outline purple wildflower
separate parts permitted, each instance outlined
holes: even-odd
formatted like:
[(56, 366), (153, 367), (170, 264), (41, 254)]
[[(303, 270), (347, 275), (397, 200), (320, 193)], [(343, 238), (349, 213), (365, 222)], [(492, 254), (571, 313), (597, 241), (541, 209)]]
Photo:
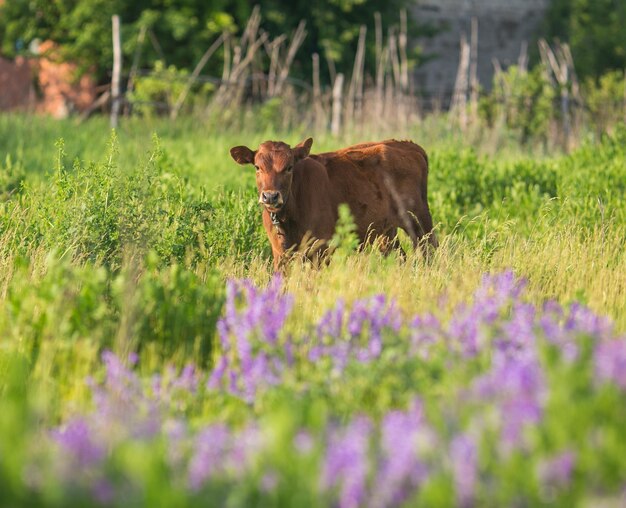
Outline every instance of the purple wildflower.
[(494, 364), (489, 372), (477, 379), (473, 385), (474, 392), (480, 401), (490, 400), (495, 403), (498, 411), (505, 448), (515, 447), (521, 444), (522, 431), (526, 425), (538, 423), (542, 417), (546, 391), (542, 368), (536, 359), (531, 355), (521, 357), (494, 357)]
[(425, 423), (422, 405), (419, 400), (415, 400), (410, 410), (406, 412), (392, 411), (385, 415), (381, 427), (381, 454), (376, 481), (372, 494), (371, 506), (377, 507), (396, 506), (402, 503), (428, 477), (428, 469), (425, 463), (420, 458), (422, 441), (432, 441), (432, 433)]
[(449, 449), (450, 459), (457, 499), (458, 505), (462, 507), (467, 507), (472, 506), (474, 502), (478, 477), (478, 465), (477, 448), (473, 438), (466, 434), (459, 434), (451, 441)]
[(86, 467), (98, 465), (102, 462), (105, 456), (104, 448), (99, 444), (87, 422), (82, 418), (75, 418), (66, 423), (64, 427), (58, 430), (52, 431), (52, 436), (56, 442), (60, 444), (63, 450), (73, 457), (78, 467)]
[(294, 446), (297, 452), (302, 455), (306, 455), (312, 451), (314, 446), (314, 440), (310, 433), (304, 430), (300, 430), (294, 438)]
[(228, 367), (228, 361), (225, 355), (219, 357), (216, 365), (210, 375), (207, 386), (211, 389), (216, 389), (219, 387), (223, 377), (225, 374)]
[[(292, 297), (281, 293), (281, 279), (276, 275), (264, 291), (258, 291), (249, 280), (227, 281), (227, 295), (224, 317), (218, 321), (218, 325), (222, 354), (208, 382), (208, 387), (214, 389), (223, 386), (226, 390), (252, 403), (259, 387), (276, 384), (283, 369), (283, 361), (277, 358), (286, 351), (279, 349), (278, 336), (291, 310), (293, 302)], [(273, 356), (271, 362), (267, 355)]]
[(101, 478), (95, 482), (92, 488), (92, 492), (95, 499), (99, 504), (104, 505), (110, 505), (114, 503), (115, 499), (115, 491), (114, 487), (109, 480), (105, 478)]
[(279, 483), (279, 478), (275, 471), (268, 471), (263, 474), (261, 481), (261, 490), (265, 493), (270, 493), (275, 490)]
[(345, 308), (345, 303), (343, 299), (339, 299), (336, 303), (334, 308), (326, 312), (317, 325), (317, 335), (320, 339), (326, 336), (333, 338), (341, 337), (343, 328)]
[(460, 306), (455, 313), (448, 325), (448, 334), (453, 341), (460, 345), (462, 353), (466, 357), (471, 357), (476, 356), (485, 343), (485, 335), (481, 327), (480, 316), (473, 308), (467, 308), (464, 306)]
[(509, 270), (497, 275), (485, 274), (479, 287), (474, 294), (474, 300), (471, 306), (462, 305), (458, 306), (448, 326), (448, 334), (452, 341), (460, 345), (461, 351), (465, 357), (472, 357), (478, 354), (487, 343), (487, 329), (491, 326), (503, 315), (505, 310), (517, 304), (526, 284), (525, 280), (516, 278), (513, 272)]
[(344, 508), (352, 508), (360, 506), (364, 502), (366, 491), (366, 481), (368, 469), (368, 456), (369, 442), (372, 426), (369, 420), (364, 417), (357, 417), (344, 429), (337, 429), (331, 433), (322, 472), (322, 487), (329, 490), (339, 486), (339, 507)]
[[(480, 286), (476, 291), (474, 295), (476, 302), (485, 303), (491, 303), (495, 300), (496, 303), (500, 304), (507, 301), (515, 301), (520, 297), (527, 283), (525, 279), (517, 278), (512, 270), (507, 270), (497, 274), (484, 274)], [(497, 318), (497, 313), (493, 318)]]
[(189, 463), (189, 484), (192, 490), (198, 490), (210, 479), (212, 475), (222, 472), (224, 455), (226, 452), (229, 435), (228, 429), (223, 425), (214, 425), (206, 428), (197, 435), (194, 445), (194, 452)]
[(547, 341), (560, 349), (563, 358), (566, 362), (571, 363), (577, 359), (579, 352), (579, 348), (572, 333), (566, 330), (564, 326), (565, 320), (565, 312), (562, 306), (553, 300), (544, 303), (541, 315), (539, 319), (539, 325)]
[(500, 352), (509, 355), (525, 355), (529, 350), (534, 349), (536, 336), (534, 328), (535, 326), (535, 309), (533, 305), (519, 302), (516, 302), (513, 306), (510, 318), (501, 326), (501, 335), (494, 343)]
[(223, 459), (224, 465), (228, 473), (237, 478), (243, 477), (253, 463), (256, 456), (260, 454), (264, 448), (265, 442), (258, 426), (252, 424), (245, 427), (236, 434), (232, 434), (229, 452)]
[(599, 316), (586, 306), (578, 303), (573, 303), (569, 309), (569, 314), (565, 323), (565, 330), (571, 333), (588, 335), (597, 339), (610, 339), (613, 328), (612, 322), (603, 316)]
[(596, 379), (601, 382), (611, 382), (615, 384), (623, 390), (626, 390), (626, 339), (617, 339), (609, 340), (599, 343), (596, 348), (594, 358)]
[(394, 301), (389, 302), (384, 295), (377, 295), (372, 297), (354, 301), (344, 321), (345, 303), (340, 300), (334, 309), (325, 314), (316, 327), (320, 344), (314, 344), (308, 353), (310, 361), (316, 361), (323, 357), (328, 357), (332, 359), (335, 370), (341, 372), (352, 358), (365, 364), (379, 357), (383, 349), (382, 337), (385, 330), (390, 330), (398, 332), (402, 324), (402, 318)]
[(91, 416), (92, 426), (98, 433), (109, 438), (110, 442), (122, 439), (130, 434), (136, 437), (149, 438), (157, 432), (160, 424), (156, 402), (150, 399), (144, 391), (139, 379), (133, 371), (125, 367), (116, 355), (106, 350), (102, 355), (106, 370), (106, 376), (103, 385), (92, 385), (92, 397), (94, 402), (95, 410)]
[(410, 353), (412, 357), (416, 355), (424, 360), (428, 359), (430, 355), (432, 347), (436, 344), (445, 340), (445, 338), (441, 324), (437, 318), (432, 314), (427, 314), (423, 316), (416, 316), (411, 323), (410, 329), (411, 331), (411, 348)]
[(175, 378), (172, 383), (173, 388), (179, 390), (191, 393), (195, 393), (197, 389), (199, 382), (199, 377), (194, 365), (192, 364), (187, 364), (183, 369), (179, 377)]
[(539, 463), (537, 472), (541, 483), (545, 486), (558, 487), (565, 488), (569, 486), (576, 461), (576, 454), (571, 451), (565, 451)]

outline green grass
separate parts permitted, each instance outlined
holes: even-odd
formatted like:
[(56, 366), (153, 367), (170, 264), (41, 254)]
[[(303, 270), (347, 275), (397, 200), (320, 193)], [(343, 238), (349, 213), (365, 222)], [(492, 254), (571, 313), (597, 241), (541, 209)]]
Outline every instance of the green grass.
[[(95, 291), (102, 298), (106, 316), (86, 327), (92, 336), (95, 328), (100, 346), (111, 346), (123, 322), (140, 318), (120, 316), (120, 309), (135, 290), (113, 297), (113, 286), (127, 284), (126, 279), (150, 273), (155, 280), (166, 277), (173, 264), (202, 284), (207, 278), (248, 277), (262, 283), (270, 276), (270, 253), (256, 204), (253, 172), (234, 164), (227, 150), (238, 142), (254, 146), (266, 137), (293, 142), (303, 136), (291, 133), (212, 132), (211, 125), (198, 128), (186, 122), (127, 120), (113, 138), (103, 117), (82, 124), (21, 116), (4, 116), (0, 118), (0, 147), (7, 191), (0, 220), (2, 309), (10, 300), (24, 301), (23, 287), (40, 296), (45, 290), (32, 290), (33, 284), (64, 284), (69, 275), (49, 269), (60, 258), (82, 292), (82, 280), (100, 279)], [(404, 264), (392, 256), (386, 260), (374, 253), (350, 256), (318, 272), (299, 265), (293, 265), (287, 285), (307, 314), (321, 312), (341, 296), (349, 300), (382, 288), (408, 308), (426, 309), (444, 292), (452, 303), (467, 298), (481, 273), (511, 267), (529, 279), (537, 299), (554, 298), (563, 303), (581, 298), (595, 310), (613, 318), (621, 329), (626, 329), (624, 233), (626, 227), (624, 131), (599, 146), (587, 145), (570, 155), (526, 157), (506, 150), (503, 158), (479, 154), (469, 146), (452, 147), (453, 135), (426, 146), (430, 156), (429, 200), (442, 245), (433, 262), (425, 266), (419, 254), (412, 254)], [(340, 147), (357, 139), (354, 134), (338, 141), (323, 135), (314, 146), (320, 151)], [(431, 138), (429, 126), (416, 125), (398, 137)], [(96, 313), (96, 303), (76, 318), (78, 329)], [(24, 335), (13, 316), (4, 326), (9, 335)], [(166, 320), (176, 338), (186, 326)], [(50, 338), (67, 333), (61, 328), (48, 331)]]
[[(293, 144), (306, 136), (307, 132), (255, 132), (253, 126), (235, 133), (185, 119), (175, 124), (157, 120), (125, 120), (113, 136), (105, 119), (97, 118), (83, 124), (24, 116), (0, 116), (0, 399), (11, 391), (9, 364), (17, 358), (24, 363), (19, 385), (29, 390), (28, 408), (6, 402), (7, 411), (25, 411), (36, 421), (31, 428), (55, 424), (91, 404), (85, 377), (103, 373), (99, 354), (107, 348), (125, 357), (131, 350), (140, 353), (139, 372), (144, 376), (190, 362), (210, 370), (216, 341), (215, 326), (225, 297), (224, 282), (229, 278), (249, 278), (263, 286), (272, 275), (269, 245), (261, 225), (253, 173), (232, 162), (227, 149), (240, 143), (254, 147), (266, 139), (282, 139)], [(393, 255), (386, 258), (372, 250), (338, 256), (320, 271), (296, 262), (289, 267), (284, 285), (296, 303), (285, 330), (298, 337), (340, 299), (348, 302), (381, 292), (396, 300), (405, 316), (434, 311), (445, 320), (458, 304), (469, 300), (484, 273), (510, 269), (529, 280), (528, 299), (537, 306), (551, 298), (565, 305), (577, 301), (612, 319), (620, 332), (626, 331), (626, 130), (596, 145), (585, 145), (570, 154), (527, 153), (529, 148), (509, 145), (498, 151), (486, 140), (475, 148), (443, 124), (412, 125), (403, 133), (353, 132), (336, 140), (327, 135), (315, 137), (314, 151), (331, 150), (359, 140), (389, 137), (410, 138), (426, 147), (430, 157), (429, 201), (442, 246), (427, 263), (418, 252), (410, 252), (404, 261)], [(207, 398), (191, 402), (195, 421), (247, 419), (248, 411), (236, 405), (219, 404)], [(349, 406), (350, 389), (342, 395)], [(7, 464), (7, 475), (18, 473)], [(19, 439), (28, 439), (12, 427)]]

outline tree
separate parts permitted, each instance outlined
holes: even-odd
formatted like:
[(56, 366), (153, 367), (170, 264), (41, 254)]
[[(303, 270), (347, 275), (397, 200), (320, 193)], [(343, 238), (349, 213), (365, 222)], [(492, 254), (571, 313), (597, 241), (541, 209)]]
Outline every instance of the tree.
[(546, 18), (546, 34), (550, 37), (559, 39), (570, 44), (574, 59), (577, 73), (581, 76), (597, 78), (608, 70), (626, 69), (626, 2), (622, 0), (553, 0), (548, 10)]
[[(303, 45), (303, 51), (306, 57), (299, 62), (300, 72), (310, 76), (310, 55), (317, 52), (323, 60), (331, 60), (338, 69), (349, 72), (354, 60), (360, 28), (361, 24), (368, 28), (366, 68), (373, 75), (375, 67), (374, 13), (380, 12), (384, 31), (399, 24), (400, 9), (408, 8), (415, 3), (409, 0), (317, 0), (310, 2), (283, 0), (265, 0), (263, 4), (263, 12), (266, 18), (266, 26), (272, 34), (290, 32), (302, 19), (306, 20), (308, 36)], [(431, 28), (414, 22), (409, 15), (409, 32), (414, 35), (419, 31), (423, 35), (429, 35), (433, 33)], [(410, 56), (414, 63), (420, 59), (419, 48), (414, 48)]]
[[(59, 44), (61, 57), (78, 63), (83, 70), (92, 68), (100, 78), (107, 78), (112, 60), (111, 35), (111, 15), (120, 14), (122, 21), (123, 50), (127, 61), (134, 53), (140, 26), (149, 27), (155, 39), (145, 44), (142, 60), (142, 66), (152, 66), (157, 59), (165, 59), (165, 64), (188, 69), (192, 68), (219, 32), (226, 30), (234, 32), (243, 29), (255, 3), (243, 0), (11, 0), (0, 6), (0, 47), (3, 54), (13, 56), (26, 49), (33, 39), (51, 40)], [(273, 37), (293, 31), (301, 19), (306, 20), (308, 35), (300, 52), (302, 56), (294, 67), (295, 72), (306, 78), (310, 76), (310, 56), (315, 52), (334, 63), (338, 69), (349, 71), (353, 62), (360, 25), (365, 24), (368, 28), (368, 59), (365, 64), (371, 71), (374, 67), (374, 12), (381, 12), (384, 27), (398, 23), (400, 9), (412, 4), (411, 0), (315, 0), (311, 2), (295, 2), (291, 0), (268, 0), (262, 3), (263, 28)], [(207, 65), (206, 72), (219, 76), (221, 63), (217, 58)]]
[(51, 40), (58, 44), (61, 58), (77, 62), (82, 69), (94, 69), (98, 76), (102, 77), (108, 73), (112, 63), (111, 16), (118, 13), (122, 19), (124, 52), (127, 57), (133, 53), (137, 43), (137, 34), (141, 25), (149, 26), (157, 43), (145, 46), (145, 61), (150, 65), (164, 55), (168, 64), (173, 63), (180, 67), (193, 66), (216, 35), (224, 30), (235, 30), (237, 25), (233, 13), (242, 20), (251, 12), (246, 0), (24, 0), (11, 0), (0, 7), (0, 37), (2, 52), (11, 57), (23, 50), (34, 40)]

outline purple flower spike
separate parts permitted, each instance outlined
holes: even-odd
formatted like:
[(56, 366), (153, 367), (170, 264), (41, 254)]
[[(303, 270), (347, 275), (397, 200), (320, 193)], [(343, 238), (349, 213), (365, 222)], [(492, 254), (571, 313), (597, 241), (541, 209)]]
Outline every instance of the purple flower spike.
[(182, 390), (191, 393), (195, 393), (197, 389), (199, 382), (199, 377), (193, 364), (187, 364), (183, 369), (183, 370), (178, 378), (174, 380), (173, 384), (174, 388)]
[(63, 450), (73, 457), (79, 467), (86, 467), (98, 465), (101, 463), (105, 455), (104, 449), (101, 445), (97, 444), (97, 440), (94, 438), (92, 430), (84, 419), (80, 418), (71, 419), (61, 430), (56, 430), (52, 432), (52, 436), (61, 446)]
[(478, 467), (477, 448), (473, 439), (466, 434), (459, 434), (451, 442), (449, 450), (452, 470), (458, 505), (462, 507), (469, 507), (474, 504), (475, 494), (478, 477)]
[(115, 500), (115, 490), (113, 485), (106, 479), (103, 478), (97, 481), (96, 481), (92, 489), (93, 495), (99, 504), (104, 505), (112, 505)]
[(378, 472), (372, 495), (371, 506), (378, 507), (396, 506), (400, 504), (425, 481), (428, 475), (428, 468), (420, 456), (422, 442), (433, 442), (433, 434), (424, 420), (422, 404), (419, 400), (415, 400), (411, 409), (407, 412), (391, 411), (384, 417), (381, 428), (381, 434), (380, 459), (377, 468)]
[(317, 335), (320, 339), (326, 336), (333, 338), (337, 338), (341, 336), (343, 328), (345, 307), (345, 303), (343, 299), (339, 299), (336, 304), (334, 309), (328, 310), (321, 319), (317, 326)]
[(189, 484), (192, 490), (199, 490), (211, 477), (211, 476), (220, 472), (223, 465), (223, 460), (226, 449), (229, 436), (227, 428), (222, 425), (217, 425), (208, 427), (198, 434), (194, 444), (194, 453), (189, 464)]
[(222, 387), (227, 391), (249, 402), (253, 401), (257, 392), (261, 387), (274, 385), (279, 382), (285, 364), (290, 361), (291, 349), (285, 345), (278, 345), (278, 338), (293, 305), (292, 296), (283, 295), (281, 290), (282, 280), (276, 275), (265, 290), (259, 292), (249, 280), (237, 281), (231, 280), (227, 282), (227, 298), (225, 306), (225, 315), (219, 321), (217, 326), (220, 338), (222, 354), (208, 381), (208, 388), (215, 389)]
[(372, 425), (366, 417), (359, 417), (352, 421), (346, 428), (332, 433), (330, 438), (326, 456), (324, 462), (322, 477), (322, 485), (324, 489), (330, 490), (337, 486), (339, 487), (339, 507), (344, 508), (355, 508), (361, 505), (365, 498), (368, 467), (368, 457), (369, 441)]
[(538, 476), (544, 486), (567, 488), (570, 483), (576, 460), (576, 454), (571, 451), (565, 451), (549, 459), (542, 462), (538, 465)]
[(505, 451), (522, 445), (522, 435), (524, 427), (528, 424), (536, 424), (542, 419), (546, 390), (542, 369), (537, 360), (531, 355), (514, 357), (496, 357), (490, 371), (476, 380), (473, 385), (474, 396), (481, 402), (489, 401), (495, 403), (500, 419), (501, 429)]
[(609, 382), (613, 383), (623, 390), (626, 390), (626, 339), (614, 339), (599, 343), (595, 352), (595, 375), (597, 380), (602, 383)]
[(294, 447), (300, 454), (305, 455), (309, 453), (313, 450), (314, 446), (314, 440), (310, 433), (306, 432), (308, 431), (300, 430), (294, 438)]
[(402, 325), (402, 317), (394, 301), (389, 302), (384, 295), (377, 295), (372, 297), (355, 301), (344, 319), (345, 303), (340, 299), (335, 308), (324, 315), (316, 327), (319, 343), (312, 346), (309, 353), (310, 361), (316, 361), (325, 356), (332, 359), (333, 365), (336, 371), (341, 372), (352, 359), (362, 363), (369, 363), (381, 355), (383, 348), (383, 334), (387, 329), (397, 333)]
[[(525, 308), (520, 299), (526, 284), (525, 280), (517, 278), (511, 270), (494, 275), (485, 274), (481, 284), (474, 294), (474, 300), (471, 306), (460, 305), (455, 311), (453, 317), (448, 324), (448, 335), (452, 343), (457, 343), (463, 355), (467, 357), (474, 357), (488, 345), (488, 333), (496, 322), (505, 315), (507, 310), (514, 308), (513, 319), (509, 326), (508, 337), (514, 336), (517, 341), (532, 339), (532, 317), (526, 314), (534, 312), (534, 308), (530, 307)], [(501, 341), (501, 347), (507, 347), (509, 341)]]
[(411, 346), (410, 355), (416, 355), (425, 360), (430, 356), (432, 347), (436, 344), (445, 340), (445, 336), (440, 322), (434, 315), (430, 314), (415, 317), (411, 323)]
[(611, 337), (613, 329), (612, 322), (606, 318), (595, 314), (591, 309), (579, 303), (575, 303), (570, 306), (568, 315), (565, 325), (565, 330), (571, 333), (588, 335), (598, 339), (607, 339)]

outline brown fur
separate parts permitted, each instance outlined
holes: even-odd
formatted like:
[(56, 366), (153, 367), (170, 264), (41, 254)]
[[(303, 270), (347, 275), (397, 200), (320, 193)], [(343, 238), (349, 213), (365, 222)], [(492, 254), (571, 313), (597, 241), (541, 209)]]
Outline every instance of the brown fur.
[[(272, 247), (275, 269), (279, 268), (286, 250), (303, 247), (306, 239), (319, 240), (309, 252), (323, 250), (326, 242), (332, 238), (338, 216), (338, 205), (348, 203), (357, 228), (357, 233), (362, 243), (382, 236), (381, 246), (386, 249), (398, 245), (395, 238), (397, 228), (403, 228), (416, 246), (425, 237), (433, 248), (437, 246), (427, 199), (428, 160), (425, 151), (419, 146), (409, 141), (389, 140), (355, 145), (333, 152), (309, 155), (312, 142), (310, 138), (291, 149), (286, 143), (268, 141), (262, 144), (256, 152), (242, 146), (231, 148), (231, 155), (239, 164), (254, 164), (257, 168), (257, 184), (261, 203), (265, 192), (278, 192), (278, 201), (275, 207), (266, 204), (263, 211), (263, 222)], [(273, 224), (270, 211), (274, 213), (279, 225)]]

